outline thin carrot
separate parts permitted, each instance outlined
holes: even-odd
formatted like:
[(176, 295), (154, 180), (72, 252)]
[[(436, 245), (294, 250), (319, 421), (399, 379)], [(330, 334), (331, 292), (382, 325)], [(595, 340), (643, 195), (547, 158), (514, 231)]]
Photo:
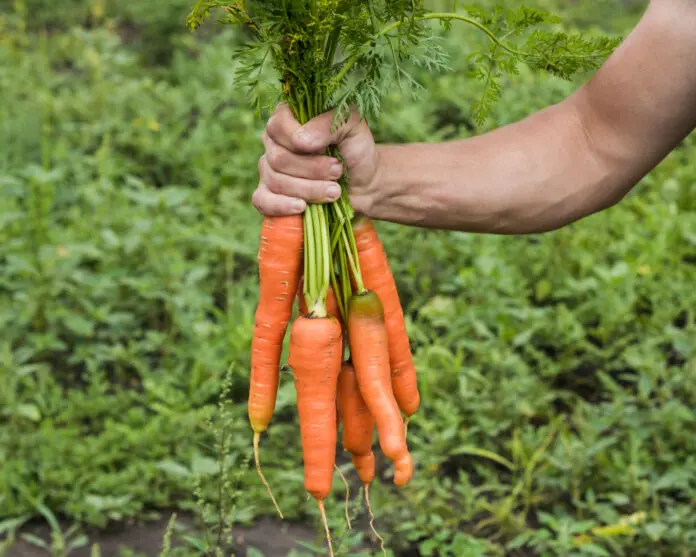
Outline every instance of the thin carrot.
[(373, 224), (369, 219), (360, 216), (353, 224), (353, 228), (364, 285), (366, 289), (376, 292), (384, 307), (384, 316), (389, 342), (389, 355), (394, 396), (400, 409), (407, 417), (407, 423), (420, 406), (420, 395), (418, 390), (416, 372), (406, 329), (404, 315), (393, 274), (381, 241)]
[[(342, 481), (344, 485), (346, 491), (345, 502), (345, 515), (348, 528), (352, 529), (349, 511), (350, 493), (349, 485), (344, 475), (336, 463), (335, 465), (335, 469)], [(340, 427), (341, 421), (340, 412), (338, 406), (338, 402), (339, 398), (337, 393), (336, 416), (336, 426), (337, 432)], [(339, 375), (339, 382), (340, 380), (340, 373)]]
[(345, 362), (339, 375), (337, 401), (343, 427), (342, 443), (345, 450), (350, 452), (352, 456), (352, 461), (358, 475), (363, 484), (368, 485), (373, 481), (375, 473), (375, 460), (372, 448), (375, 422), (360, 392), (354, 366), (349, 362)]
[(349, 305), (348, 320), (349, 343), (360, 392), (371, 414), (374, 418), (382, 451), (395, 464), (394, 483), (401, 486), (408, 484), (413, 473), (413, 462), (406, 443), (403, 420), (392, 390), (389, 363), (388, 340), (381, 303), (376, 293), (368, 292), (351, 297)]
[(331, 317), (317, 318), (301, 317), (296, 320), (291, 329), (289, 363), (292, 369), (297, 393), (297, 403), (303, 452), (305, 489), (317, 500), (326, 531), (330, 552), (333, 557), (333, 550), (324, 507), (324, 502), (331, 490), (335, 461), (335, 449), (337, 440), (336, 413), (336, 396), (338, 377), (340, 371), (342, 358), (342, 328), (338, 321)]
[(375, 422), (360, 392), (359, 386), (353, 365), (349, 362), (345, 362), (339, 375), (337, 401), (343, 427), (342, 443), (345, 450), (351, 452), (353, 464), (365, 490), (365, 499), (370, 519), (370, 526), (374, 534), (380, 541), (382, 550), (385, 554), (384, 541), (375, 528), (374, 519), (369, 499), (369, 487), (375, 476), (375, 458), (372, 450)]
[(257, 471), (281, 517), (282, 513), (261, 470), (259, 455), (260, 436), (268, 427), (274, 413), (279, 381), (279, 369), (283, 342), (292, 313), (292, 307), (302, 265), (303, 245), (303, 222), (301, 216), (284, 217), (265, 217), (262, 226), (258, 256), (260, 291), (259, 302), (256, 310), (252, 344), (250, 383), (248, 403), (248, 415), (254, 434), (253, 444)]

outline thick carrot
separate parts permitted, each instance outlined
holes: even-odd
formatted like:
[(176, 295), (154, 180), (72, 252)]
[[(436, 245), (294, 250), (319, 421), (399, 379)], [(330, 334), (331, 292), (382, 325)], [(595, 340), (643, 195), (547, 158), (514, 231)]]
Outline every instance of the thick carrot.
[(335, 453), (337, 438), (337, 419), (336, 396), (338, 377), (341, 367), (343, 347), (341, 324), (333, 317), (319, 318), (299, 317), (291, 328), (289, 364), (292, 369), (297, 393), (297, 400), (304, 465), (304, 488), (317, 500), (324, 522), (331, 554), (333, 554), (325, 513), (324, 502), (331, 490), (335, 460)]
[(349, 302), (348, 321), (349, 344), (360, 391), (367, 406), (376, 423), (380, 445), (384, 454), (393, 462), (395, 467), (394, 482), (400, 486), (407, 485), (413, 473), (413, 462), (407, 447), (403, 420), (392, 390), (389, 363), (388, 340), (381, 303), (376, 293), (369, 292), (353, 296)]
[(389, 357), (392, 376), (392, 388), (399, 408), (407, 417), (407, 422), (420, 406), (420, 395), (418, 390), (416, 372), (405, 324), (404, 315), (393, 274), (381, 241), (373, 224), (369, 219), (362, 217), (355, 221), (353, 228), (363, 280), (366, 289), (374, 291), (379, 297), (384, 309), (384, 317), (389, 341)]
[(260, 291), (259, 301), (255, 315), (255, 324), (252, 341), (250, 385), (248, 403), (248, 414), (254, 434), (254, 451), (257, 471), (281, 517), (283, 516), (261, 471), (259, 459), (259, 437), (267, 428), (274, 413), (279, 381), (279, 369), (283, 342), (292, 313), (292, 308), (303, 261), (303, 221), (301, 216), (285, 217), (267, 217), (263, 220), (258, 256)]

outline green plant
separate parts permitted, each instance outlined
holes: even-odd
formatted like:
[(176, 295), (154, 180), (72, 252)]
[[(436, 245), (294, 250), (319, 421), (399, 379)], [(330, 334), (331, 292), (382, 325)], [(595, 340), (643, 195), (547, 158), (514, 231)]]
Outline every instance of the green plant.
[[(168, 1), (155, 0), (136, 6), (153, 34), (178, 19), (180, 31), (167, 38), (131, 40), (132, 2), (108, 3), (109, 16), (87, 26), (69, 13), (88, 13), (91, 2), (66, 3), (65, 20), (56, 20), (56, 4), (30, 3), (20, 14), (12, 5), (0, 15), (0, 391), (0, 544), (12, 556), (23, 533), (36, 533), (31, 518), (48, 523), (24, 493), (40, 501), (57, 517), (63, 536), (72, 524), (89, 529), (176, 513), (179, 524), (192, 515), (194, 527), (173, 529), (171, 555), (199, 555), (181, 536), (204, 538), (216, 519), (198, 512), (196, 488), (214, 508), (218, 500), (216, 428), (201, 427), (210, 419), (220, 426), (219, 394), (231, 363), (228, 430), (231, 457), (243, 463), (249, 452), (246, 413), (250, 335), (256, 296), (254, 228), (261, 222), (248, 201), (256, 182), (262, 127), (235, 84), (235, 49), (244, 39), (228, 26), (190, 35)], [(590, 521), (597, 525), (574, 539), (626, 557), (689, 556), (696, 545), (694, 463), (695, 352), (696, 146), (693, 135), (655, 169), (621, 205), (559, 232), (529, 238), (500, 238), (425, 231), (377, 223), (401, 290), (424, 404), (409, 428), (409, 445), (419, 466), (408, 490), (392, 490), (389, 467), (378, 459), (379, 481), (370, 490), (377, 528), (394, 555), (438, 553), (561, 557), (566, 549), (553, 545), (557, 531)], [(409, 92), (389, 91), (373, 128), (380, 141), (431, 141), (468, 136), (521, 118), (570, 94), (583, 77), (570, 82), (520, 66), (518, 74), (501, 76), (501, 97), (483, 127), (475, 123), (471, 110), (485, 85), (465, 78), (471, 69), (468, 55), (489, 48), (487, 36), (455, 27), (439, 39), (453, 71), (436, 74), (409, 64), (406, 69), (426, 86), (414, 102)], [(266, 473), (299, 540), (321, 549), (324, 531), (303, 492), (292, 380), (282, 372), (275, 422), (265, 439)], [(569, 22), (625, 33), (638, 15), (627, 3), (549, 2), (541, 3)], [(255, 525), (270, 537), (282, 534), (253, 469), (245, 473), (235, 515), (235, 532), (242, 534)], [(340, 546), (348, 555), (377, 554), (380, 543), (369, 535), (366, 512), (349, 460), (339, 452), (338, 463), (350, 483), (356, 523)], [(326, 509), (333, 534), (342, 535), (345, 491), (338, 479)], [(156, 69), (146, 62), (148, 48), (170, 52)], [(508, 545), (526, 533), (530, 542), (518, 550)], [(59, 22), (41, 39), (41, 21)], [(540, 512), (554, 518), (542, 525)]]

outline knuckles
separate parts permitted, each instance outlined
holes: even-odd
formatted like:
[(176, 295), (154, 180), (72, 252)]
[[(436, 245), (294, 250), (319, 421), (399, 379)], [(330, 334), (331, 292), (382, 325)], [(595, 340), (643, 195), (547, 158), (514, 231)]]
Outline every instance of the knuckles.
[(263, 213), (263, 193), (260, 185), (254, 192), (251, 199), (252, 204), (255, 208), (255, 209), (261, 213)]
[(266, 154), (267, 160), (270, 166), (275, 170), (282, 168), (284, 163), (286, 162), (286, 158), (284, 150), (277, 144), (273, 142), (269, 142), (266, 149)]

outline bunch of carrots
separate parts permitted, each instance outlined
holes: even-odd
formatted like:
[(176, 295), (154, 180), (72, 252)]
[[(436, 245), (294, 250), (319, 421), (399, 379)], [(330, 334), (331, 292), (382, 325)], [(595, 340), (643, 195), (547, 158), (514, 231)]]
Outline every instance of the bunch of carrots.
[[(335, 452), (339, 428), (342, 424), (342, 445), (351, 455), (356, 471), (365, 488), (365, 497), (369, 507), (369, 487), (375, 476), (375, 459), (372, 451), (375, 428), (383, 452), (393, 463), (395, 485), (406, 486), (413, 474), (413, 461), (406, 442), (406, 425), (419, 408), (420, 399), (409, 341), (405, 327), (404, 315), (388, 260), (373, 223), (368, 218), (358, 217), (351, 225), (353, 242), (344, 233), (346, 252), (337, 251), (336, 260), (345, 252), (348, 259), (350, 293), (346, 304), (337, 296), (328, 274), (317, 298), (307, 290), (309, 277), (303, 275), (307, 222), (318, 208), (312, 206), (304, 216), (266, 217), (262, 226), (259, 255), (260, 299), (255, 316), (248, 411), (254, 434), (254, 448), (258, 472), (268, 488), (259, 466), (259, 437), (268, 427), (274, 411), (278, 386), (282, 346), (293, 312), (295, 297), (299, 298), (300, 315), (290, 326), (290, 348), (288, 364), (292, 369), (296, 390), (304, 463), (305, 488), (317, 501), (325, 522), (324, 501), (330, 493), (335, 466)], [(327, 262), (337, 268), (342, 266), (333, 258)]]
[[(413, 461), (406, 442), (406, 426), (421, 404), (414, 365), (398, 293), (385, 251), (372, 222), (352, 209), (348, 195), (348, 179), (343, 177), (341, 198), (327, 205), (309, 205), (304, 215), (263, 219), (259, 253), (260, 300), (256, 311), (252, 347), (248, 414), (254, 434), (253, 444), (258, 473), (273, 497), (259, 465), (259, 437), (270, 425), (276, 404), (282, 346), (290, 327), (290, 364), (296, 385), (306, 490), (317, 500), (327, 531), (324, 501), (330, 493), (335, 465), (335, 447), (342, 427), (342, 446), (350, 453), (369, 505), (369, 487), (375, 476), (373, 436), (376, 429), (381, 450), (394, 464), (394, 483), (404, 487), (413, 476)], [(406, 69), (406, 62), (437, 70), (447, 69), (447, 57), (425, 25), (431, 21), (462, 21), (485, 33), (491, 47), (474, 58), (477, 74), (488, 85), (475, 112), (481, 116), (497, 96), (500, 71), (514, 73), (519, 62), (564, 78), (598, 67), (618, 42), (604, 37), (585, 39), (556, 31), (533, 31), (522, 49), (510, 41), (538, 25), (557, 22), (555, 15), (521, 6), (514, 10), (490, 14), (472, 5), (466, 13), (437, 13), (426, 11), (423, 0), (198, 0), (187, 20), (190, 29), (198, 28), (216, 9), (223, 13), (220, 22), (240, 27), (244, 43), (237, 51), (237, 81), (251, 92), (258, 109), (267, 83), (275, 94), (269, 105), (284, 101), (301, 124), (332, 109), (338, 126), (356, 107), (361, 117), (378, 116), (383, 95), (402, 85), (418, 89), (418, 82)], [(300, 316), (290, 325), (296, 296), (299, 300)], [(326, 153), (340, 160), (340, 153), (332, 146)], [(270, 65), (274, 76), (268, 81), (265, 76)]]

